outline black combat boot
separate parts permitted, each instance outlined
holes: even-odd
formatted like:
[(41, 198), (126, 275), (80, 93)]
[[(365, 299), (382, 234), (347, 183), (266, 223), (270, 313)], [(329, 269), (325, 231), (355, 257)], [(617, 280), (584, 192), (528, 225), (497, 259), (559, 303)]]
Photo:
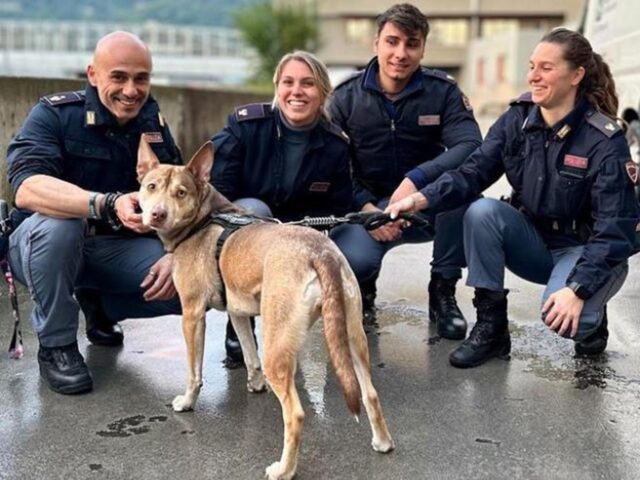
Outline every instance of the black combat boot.
[(463, 342), (449, 355), (450, 364), (458, 368), (468, 368), (478, 366), (495, 356), (508, 361), (511, 345), (508, 327), (506, 290), (502, 292), (494, 292), (484, 289), (476, 289), (473, 303), (477, 311), (477, 321), (468, 338)]
[(359, 283), (362, 301), (363, 319), (363, 323), (373, 323), (376, 319), (376, 312), (375, 301), (377, 292), (376, 285), (377, 276), (372, 279)]
[(83, 358), (78, 349), (77, 342), (72, 343), (72, 344), (60, 347), (46, 347), (40, 346), (38, 353), (38, 359), (40, 374), (42, 378), (46, 380), (50, 388), (57, 393), (66, 394), (77, 394), (87, 392), (91, 390), (93, 386), (92, 379)]
[(74, 293), (85, 318), (86, 330), (87, 339), (94, 345), (105, 346), (119, 346), (123, 344), (124, 337), (122, 327), (116, 322), (111, 321), (107, 316), (103, 307), (100, 291), (94, 289), (82, 288), (77, 288)]
[(443, 338), (455, 340), (464, 339), (466, 333), (467, 323), (462, 313), (458, 307), (455, 296), (455, 288), (458, 278), (449, 279), (443, 278), (441, 274), (433, 271), (428, 289), (429, 293), (429, 315), (430, 321), (435, 323), (438, 335)]
[(596, 355), (602, 353), (606, 348), (609, 334), (608, 329), (608, 321), (606, 305), (604, 307), (603, 319), (596, 331), (581, 341), (575, 343), (574, 347), (576, 355), (587, 356)]
[[(245, 365), (241, 346), (234, 328), (230, 319), (228, 318), (226, 329), (225, 345), (226, 357), (223, 362), (224, 366), (229, 369), (236, 369)], [(255, 318), (251, 316), (251, 325), (254, 341), (257, 347), (257, 342), (255, 334)]]

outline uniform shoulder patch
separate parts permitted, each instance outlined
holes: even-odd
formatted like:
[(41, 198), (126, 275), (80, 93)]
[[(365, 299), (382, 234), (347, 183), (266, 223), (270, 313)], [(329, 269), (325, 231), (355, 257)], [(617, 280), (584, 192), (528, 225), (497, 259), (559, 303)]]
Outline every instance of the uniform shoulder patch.
[(235, 116), (237, 121), (239, 122), (258, 119), (267, 117), (272, 115), (273, 113), (272, 109), (270, 104), (266, 103), (254, 103), (236, 107), (235, 112)]
[(85, 98), (84, 91), (71, 91), (67, 92), (64, 92), (52, 94), (41, 97), (40, 101), (48, 105), (53, 106), (58, 106), (66, 104), (83, 102)]
[(422, 67), (422, 71), (423, 75), (431, 77), (435, 77), (448, 82), (455, 85), (457, 82), (455, 78), (446, 72), (441, 70)]
[(616, 133), (622, 130), (615, 120), (604, 114), (596, 111), (591, 110), (587, 112), (586, 117), (587, 122), (593, 126), (598, 130), (610, 138)]
[(339, 126), (336, 124), (329, 122), (328, 125), (328, 130), (335, 135), (339, 137), (344, 141), (347, 143), (350, 143), (350, 139), (346, 132)]
[(509, 102), (509, 105), (528, 104), (529, 104), (533, 103), (532, 98), (531, 92), (525, 92), (518, 97), (514, 99)]

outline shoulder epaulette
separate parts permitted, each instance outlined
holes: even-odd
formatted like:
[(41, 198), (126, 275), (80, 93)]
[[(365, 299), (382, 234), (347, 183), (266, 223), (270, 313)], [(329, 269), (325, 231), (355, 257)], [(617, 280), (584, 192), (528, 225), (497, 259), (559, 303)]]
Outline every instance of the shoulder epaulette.
[(331, 122), (328, 122), (328, 130), (335, 135), (341, 138), (341, 139), (347, 143), (350, 143), (350, 139), (346, 132), (339, 126), (338, 125)]
[(58, 106), (66, 104), (74, 103), (83, 102), (85, 98), (85, 94), (84, 91), (71, 91), (67, 92), (64, 92), (52, 94), (41, 97), (40, 101), (48, 105), (53, 106)]
[(249, 104), (237, 107), (235, 110), (235, 116), (237, 121), (239, 122), (258, 119), (267, 117), (272, 115), (273, 113), (270, 103), (255, 103), (253, 104)]
[(421, 68), (422, 72), (424, 75), (441, 79), (453, 84), (457, 84), (456, 79), (452, 76), (444, 71), (436, 69), (432, 69), (424, 67)]
[(335, 85), (334, 90), (350, 82), (359, 77), (363, 74), (364, 70), (357, 70), (359, 71), (352, 72), (349, 74)]
[(586, 121), (604, 134), (609, 138), (613, 136), (617, 132), (622, 130), (615, 120), (604, 114), (600, 112), (592, 110), (589, 110), (586, 115)]
[(511, 106), (519, 104), (529, 104), (533, 103), (532, 98), (531, 92), (525, 92), (518, 97), (510, 101), (509, 104)]

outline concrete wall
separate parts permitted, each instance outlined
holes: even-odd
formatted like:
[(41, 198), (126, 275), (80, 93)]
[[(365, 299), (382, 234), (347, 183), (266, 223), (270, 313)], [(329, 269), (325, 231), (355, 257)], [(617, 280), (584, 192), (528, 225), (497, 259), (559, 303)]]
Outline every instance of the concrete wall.
[[(266, 96), (241, 91), (205, 90), (165, 87), (153, 87), (152, 93), (158, 101), (176, 140), (187, 158), (196, 151), (197, 147), (207, 140), (226, 123), (226, 118), (235, 106), (256, 101), (270, 101)], [(6, 180), (6, 152), (10, 140), (16, 133), (31, 108), (37, 103), (39, 98), (46, 94), (83, 88), (84, 82), (80, 81), (4, 77), (0, 77), (0, 196), (9, 200), (11, 196)]]

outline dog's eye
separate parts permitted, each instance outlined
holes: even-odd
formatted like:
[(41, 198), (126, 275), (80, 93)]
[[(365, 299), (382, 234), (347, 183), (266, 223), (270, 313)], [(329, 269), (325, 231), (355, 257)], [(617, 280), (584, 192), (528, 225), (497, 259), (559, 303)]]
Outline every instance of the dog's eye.
[(184, 198), (186, 196), (187, 192), (185, 189), (179, 189), (178, 191), (177, 189), (177, 194), (178, 198)]
[(152, 191), (154, 191), (156, 187), (156, 184), (154, 183), (149, 183), (147, 186), (147, 190)]

